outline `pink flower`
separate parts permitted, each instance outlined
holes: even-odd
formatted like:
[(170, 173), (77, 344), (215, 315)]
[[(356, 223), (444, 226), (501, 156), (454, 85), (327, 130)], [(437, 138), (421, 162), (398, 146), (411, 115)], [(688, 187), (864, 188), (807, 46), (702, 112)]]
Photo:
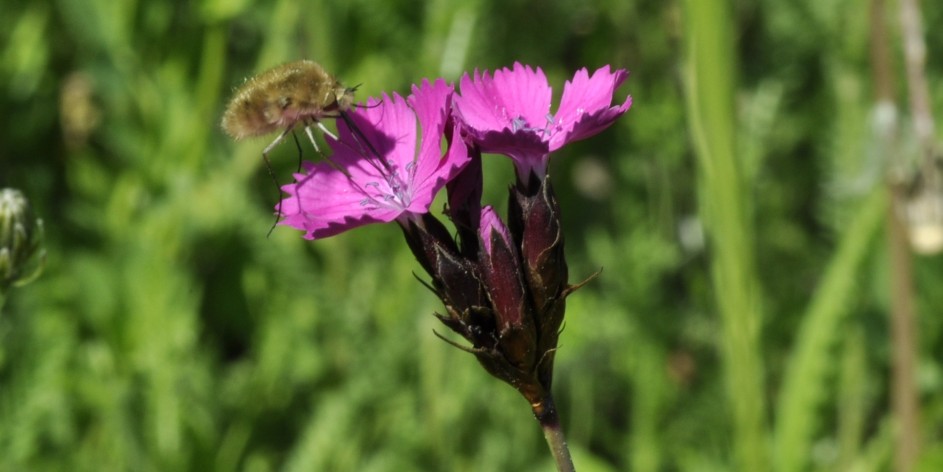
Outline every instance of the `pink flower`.
[[(418, 216), (427, 212), (437, 192), (467, 164), (469, 158), (465, 144), (459, 139), (452, 140), (443, 156), (442, 141), (447, 125), (452, 135), (455, 127), (448, 119), (453, 88), (440, 79), (431, 84), (426, 80), (419, 86), (412, 86), (413, 93), (405, 100), (395, 92), (391, 98), (384, 93), (382, 100), (369, 99), (366, 106), (346, 112), (358, 130), (352, 131), (346, 122), (338, 120), (339, 140), (327, 139), (333, 153), (324, 163), (304, 163), (305, 173), (295, 175), (296, 182), (282, 187), (289, 196), (282, 200), (280, 209), (284, 216), (281, 223), (304, 231), (307, 239), (325, 238), (368, 223), (418, 220)], [(421, 140), (417, 134), (417, 119), (422, 131)]]
[(542, 179), (545, 175), (549, 154), (568, 143), (595, 135), (608, 127), (631, 106), (632, 100), (629, 95), (621, 105), (610, 107), (615, 90), (629, 75), (623, 68), (611, 73), (608, 65), (598, 69), (590, 76), (585, 68), (581, 69), (565, 84), (559, 108), (555, 114), (550, 113), (552, 91), (543, 72), (539, 67), (535, 70), (516, 62), (512, 69), (496, 70), (492, 78), (486, 70), (483, 75), (476, 70), (473, 78), (465, 73), (460, 82), (460, 94), (454, 98), (456, 114), (470, 137), (485, 152), (505, 154), (514, 159), (519, 177), (526, 182), (531, 171)]

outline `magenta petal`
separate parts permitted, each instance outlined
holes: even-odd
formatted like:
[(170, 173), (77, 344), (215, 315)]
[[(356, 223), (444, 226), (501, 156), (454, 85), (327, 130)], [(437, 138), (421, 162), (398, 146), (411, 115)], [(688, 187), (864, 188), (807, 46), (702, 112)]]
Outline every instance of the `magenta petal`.
[(361, 159), (376, 160), (381, 157), (386, 161), (405, 154), (408, 158), (412, 158), (412, 150), (407, 151), (405, 145), (397, 137), (409, 135), (415, 138), (415, 118), (402, 97), (394, 93), (392, 98), (384, 94), (381, 99), (371, 98), (364, 104), (345, 112), (346, 119), (337, 119), (338, 139), (326, 138), (333, 152), (342, 159), (352, 160)]
[(441, 79), (431, 83), (424, 79), (419, 86), (413, 85), (413, 93), (408, 99), (409, 103), (414, 109), (422, 130), (422, 140), (412, 170), (412, 176), (414, 200), (410, 209), (415, 212), (426, 212), (435, 194), (470, 160), (464, 142), (452, 144), (446, 156), (441, 155), (442, 140), (451, 107), (453, 87)]
[(552, 90), (543, 71), (539, 67), (535, 70), (516, 61), (511, 71), (506, 68), (494, 72), (494, 85), (502, 91), (501, 98), (512, 120), (523, 118), (531, 128), (542, 128), (546, 125), (550, 110), (552, 95)]
[(621, 68), (612, 74), (608, 65), (596, 70), (591, 77), (585, 68), (578, 70), (573, 79), (565, 84), (559, 109), (554, 118), (554, 123), (550, 146), (551, 151), (558, 149), (567, 143), (586, 138), (598, 133), (610, 126), (612, 122), (628, 110), (632, 102), (631, 97), (627, 97), (621, 106), (611, 106), (615, 90), (628, 78), (628, 72)]
[[(440, 156), (439, 147), (419, 156), (413, 182), (414, 196), (410, 211), (414, 213), (427, 213), (436, 194), (466, 166), (471, 160), (466, 144), (462, 139), (453, 139), (445, 156)], [(452, 124), (454, 136), (458, 135), (458, 124)]]
[(460, 81), (461, 95), (455, 98), (456, 111), (467, 128), (482, 132), (509, 129), (515, 131), (527, 128), (543, 128), (547, 123), (547, 119), (550, 109), (551, 91), (545, 75), (540, 68), (534, 69), (515, 62), (513, 70), (505, 68), (494, 72), (493, 79), (486, 71), (483, 75), (476, 70), (473, 79), (466, 73)]
[[(340, 147), (329, 141), (335, 152), (333, 160), (367, 160), (373, 163), (371, 167), (378, 172), (372, 177), (388, 181), (394, 187), (409, 180), (408, 168), (412, 165), (416, 150), (416, 116), (403, 97), (395, 93), (391, 97), (384, 94), (382, 100), (368, 102), (367, 107), (348, 112), (349, 115), (380, 156), (373, 155), (373, 151), (366, 149), (343, 123), (337, 124), (340, 135)], [(379, 172), (392, 170), (395, 175), (387, 175)], [(386, 167), (381, 167), (379, 156), (386, 163)]]
[[(410, 210), (415, 213), (426, 213), (435, 196), (447, 182), (456, 176), (471, 159), (464, 141), (457, 138), (458, 134), (454, 124), (450, 124), (449, 117), (453, 94), (453, 86), (438, 78), (433, 84), (424, 79), (420, 86), (413, 86), (413, 93), (408, 99), (416, 114), (422, 129), (422, 141), (412, 171), (413, 201)], [(446, 125), (453, 127), (451, 135), (456, 138), (451, 140), (445, 156), (441, 156), (442, 140)]]
[[(315, 164), (305, 162), (306, 174), (296, 174), (296, 183), (281, 187), (289, 195), (282, 200), (280, 210), (284, 217), (280, 224), (306, 231), (305, 238), (316, 239), (327, 237), (368, 223), (393, 221), (402, 211), (395, 208), (366, 204), (377, 197), (365, 194), (363, 189), (352, 184), (352, 179), (326, 162)], [(363, 171), (353, 173), (364, 175)]]
[[(344, 122), (338, 122), (339, 140), (327, 139), (334, 152), (329, 161), (316, 164), (305, 163), (306, 174), (296, 174), (296, 183), (282, 187), (289, 196), (281, 202), (282, 224), (306, 231), (305, 237), (310, 239), (327, 237), (368, 223), (393, 221), (403, 213), (408, 204), (389, 196), (398, 195), (393, 188), (403, 188), (399, 184), (415, 153), (416, 126), (415, 116), (402, 97), (394, 94), (392, 98), (385, 95), (381, 101), (369, 100), (368, 107), (348, 112), (348, 116), (361, 133), (356, 135)], [(373, 155), (370, 146), (377, 150), (388, 165), (381, 165), (378, 157)]]
[[(414, 111), (424, 135), (437, 135), (441, 138), (451, 106), (453, 87), (442, 79), (438, 79), (431, 83), (425, 78), (419, 86), (412, 85), (412, 94), (406, 99)], [(437, 140), (429, 139), (430, 143)]]
[(461, 94), (454, 97), (456, 116), (463, 124), (468, 137), (484, 152), (508, 155), (514, 160), (519, 174), (525, 176), (534, 169), (541, 175), (545, 168), (549, 148), (545, 134), (548, 129), (548, 121), (552, 91), (542, 70), (515, 63), (512, 70), (506, 68), (495, 71), (493, 79), (486, 71), (483, 75), (476, 70), (473, 78), (465, 73), (460, 82)]
[[(305, 165), (306, 174), (296, 174), (296, 183), (282, 187), (289, 196), (281, 202), (282, 223), (305, 231), (308, 239), (327, 237), (364, 224), (379, 222), (389, 222), (427, 212), (435, 195), (470, 160), (464, 141), (455, 139), (443, 158), (441, 148), (443, 129), (447, 122), (451, 87), (441, 80), (431, 84), (426, 80), (407, 100), (396, 94), (368, 100), (366, 107), (347, 111), (347, 118), (352, 124), (338, 121), (339, 140), (327, 139), (333, 153), (327, 162)], [(417, 154), (417, 117), (422, 126), (422, 140)]]
[(508, 126), (509, 121), (504, 114), (500, 105), (496, 102), (498, 93), (490, 76), (486, 70), (483, 75), (476, 69), (472, 79), (466, 72), (460, 80), (461, 95), (456, 97), (454, 101), (456, 112), (467, 128), (480, 131), (500, 130)]
[(491, 131), (483, 133), (469, 133), (483, 152), (501, 154), (508, 156), (514, 161), (519, 175), (526, 177), (530, 171), (537, 171), (538, 175), (543, 175), (550, 150), (548, 143), (540, 134), (533, 132), (514, 131), (506, 129), (502, 131)]

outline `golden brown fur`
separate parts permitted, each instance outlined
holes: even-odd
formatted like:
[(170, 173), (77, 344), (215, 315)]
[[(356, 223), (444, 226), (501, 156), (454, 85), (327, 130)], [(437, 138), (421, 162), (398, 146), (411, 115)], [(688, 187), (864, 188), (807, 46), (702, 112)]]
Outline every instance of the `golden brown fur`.
[(353, 90), (344, 87), (318, 64), (308, 60), (300, 60), (275, 67), (248, 79), (237, 91), (227, 107), (222, 120), (222, 129), (235, 139), (268, 134), (279, 130), (287, 131), (299, 123), (317, 122), (324, 118), (336, 117), (353, 104)]

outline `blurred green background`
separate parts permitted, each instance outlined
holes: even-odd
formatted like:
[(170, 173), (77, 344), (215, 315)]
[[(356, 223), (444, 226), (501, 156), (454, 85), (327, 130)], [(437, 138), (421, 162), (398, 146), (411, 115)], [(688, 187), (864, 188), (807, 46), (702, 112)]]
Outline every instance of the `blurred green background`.
[[(395, 226), (372, 226), (314, 243), (281, 226), (266, 239), (277, 194), (259, 156), (269, 138), (232, 143), (217, 126), (226, 99), (245, 77), (290, 59), (316, 59), (365, 98), (386, 91), (404, 94), (423, 77), (457, 80), (462, 72), (524, 63), (544, 68), (557, 93), (577, 68), (610, 65), (632, 71), (616, 98), (633, 95), (635, 106), (606, 133), (557, 152), (550, 170), (561, 198), (573, 283), (603, 267), (601, 277), (571, 297), (553, 387), (579, 471), (894, 470), (899, 425), (892, 404), (891, 282), (899, 279), (887, 256), (885, 161), (875, 144), (868, 2), (851, 0), (772, 0), (663, 2), (654, 0), (274, 1), (3, 0), (0, 20), (0, 185), (23, 190), (45, 222), (48, 265), (41, 279), (11, 293), (0, 315), (0, 470), (259, 471), (548, 471), (554, 467), (530, 409), (514, 390), (488, 376), (471, 356), (436, 339), (438, 302), (411, 274), (420, 272)], [(914, 258), (913, 279), (917, 335), (906, 347), (915, 352), (913, 392), (920, 404), (918, 470), (943, 470), (943, 268), (939, 254)], [(923, 2), (932, 104), (943, 110), (943, 20), (943, 2)], [(502, 210), (513, 172), (507, 158), (486, 157), (486, 200)], [(896, 1), (885, 6), (897, 102), (907, 111)], [(271, 155), (278, 177), (286, 183), (297, 163), (297, 150), (287, 143)]]

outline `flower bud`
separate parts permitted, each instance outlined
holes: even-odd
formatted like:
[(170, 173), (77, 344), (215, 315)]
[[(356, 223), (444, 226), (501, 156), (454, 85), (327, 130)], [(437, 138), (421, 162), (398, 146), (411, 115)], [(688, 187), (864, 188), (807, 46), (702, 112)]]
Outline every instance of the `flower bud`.
[[(551, 185), (549, 176), (539, 183), (534, 192), (525, 191), (520, 185), (512, 188), (509, 202), (510, 224), (512, 232), (520, 243), (525, 273), (536, 307), (541, 311), (547, 308), (567, 287), (568, 270), (564, 253), (564, 241), (560, 219), (560, 209)], [(534, 188), (532, 182), (527, 188)]]
[(457, 332), (470, 341), (476, 347), (493, 345), (495, 339), (490, 335), (495, 329), (494, 315), (487, 309), (488, 303), (477, 265), (460, 254), (457, 246), (446, 228), (433, 215), (425, 214), (419, 222), (411, 221), (402, 227), (407, 242), (414, 255), (432, 279), (431, 289), (442, 301), (445, 306), (447, 315), (436, 315), (439, 319), (451, 329)]
[(42, 220), (34, 218), (27, 199), (17, 190), (8, 188), (0, 190), (0, 294), (10, 287), (24, 285), (38, 277), (42, 270), (46, 254), (41, 245), (43, 231)]
[(483, 276), (492, 305), (498, 314), (500, 331), (521, 326), (529, 321), (525, 313), (528, 309), (518, 253), (507, 228), (495, 213), (491, 207), (487, 206), (481, 210), (481, 227), (480, 232), (481, 244), (480, 259)]
[(525, 282), (536, 312), (535, 317), (539, 351), (547, 357), (540, 363), (540, 379), (548, 388), (551, 382), (553, 357), (565, 311), (565, 298), (571, 290), (568, 284), (568, 270), (564, 253), (564, 241), (561, 224), (559, 207), (548, 176), (542, 180), (531, 174), (530, 182), (520, 183), (511, 189), (509, 200), (509, 223), (513, 236), (519, 241)]
[(519, 370), (512, 384), (526, 383), (527, 378), (532, 377), (539, 353), (537, 347), (534, 313), (525, 289), (518, 251), (507, 228), (490, 207), (484, 207), (481, 213), (481, 253), (479, 257), (482, 275), (497, 322), (497, 329), (498, 348), (501, 352), (501, 358)]
[(458, 253), (458, 249), (453, 240), (448, 230), (440, 221), (430, 214), (427, 213), (400, 225), (407, 243), (414, 255), (427, 273), (434, 277), (437, 271), (438, 259), (441, 253)]
[(469, 148), (470, 161), (453, 180), (446, 184), (449, 203), (447, 213), (457, 230), (460, 250), (464, 256), (471, 258), (476, 256), (478, 251), (478, 230), (480, 226), (481, 204), (483, 181), (481, 153), (476, 145)]
[[(443, 302), (446, 313), (436, 315), (444, 324), (471, 343), (471, 347), (459, 347), (474, 354), (489, 373), (513, 386), (532, 404), (540, 404), (551, 389), (553, 361), (565, 307), (565, 297), (573, 289), (567, 283), (567, 268), (563, 254), (563, 241), (558, 206), (548, 180), (537, 180), (526, 187), (520, 185), (512, 189), (510, 202), (512, 227), (508, 229), (490, 206), (482, 208), (476, 218), (467, 214), (477, 202), (464, 207), (455, 199), (450, 207), (458, 221), (456, 225), (475, 221), (478, 227), (474, 246), (463, 244), (461, 249), (441, 222), (428, 213), (401, 224), (410, 248), (432, 280), (430, 287)], [(456, 186), (450, 196), (465, 195), (476, 196), (475, 172), (471, 172), (465, 191)], [(470, 257), (468, 247), (477, 247), (477, 255)]]

